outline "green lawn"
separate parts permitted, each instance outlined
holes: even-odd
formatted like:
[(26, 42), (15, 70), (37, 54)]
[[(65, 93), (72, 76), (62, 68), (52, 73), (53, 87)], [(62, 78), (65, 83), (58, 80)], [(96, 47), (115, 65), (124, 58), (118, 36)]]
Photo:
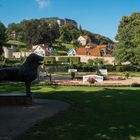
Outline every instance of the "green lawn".
[[(138, 88), (120, 87), (122, 88), (102, 87), (74, 87), (52, 86), (45, 86), (33, 85), (32, 89), (34, 93), (34, 97), (37, 98), (56, 99), (60, 100), (65, 101), (71, 104), (69, 110), (60, 113), (50, 119), (46, 119), (38, 123), (22, 135), (17, 138), (19, 140), (28, 140), (26, 139), (33, 140), (140, 140), (140, 89)], [(0, 88), (0, 93), (15, 90), (14, 86), (9, 84), (10, 85), (3, 87), (2, 85)], [(18, 87), (18, 91), (23, 91), (21, 83)]]

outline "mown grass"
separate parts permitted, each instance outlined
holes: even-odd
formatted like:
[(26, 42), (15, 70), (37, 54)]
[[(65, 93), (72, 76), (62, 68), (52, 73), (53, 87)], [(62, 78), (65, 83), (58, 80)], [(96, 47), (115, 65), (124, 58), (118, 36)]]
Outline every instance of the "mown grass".
[[(17, 138), (17, 140), (28, 140), (26, 139), (35, 140), (139, 140), (140, 138), (140, 89), (138, 88), (121, 87), (117, 88), (107, 87), (76, 87), (54, 86), (47, 86), (33, 85), (32, 89), (35, 98), (52, 99), (56, 99), (64, 101), (70, 103), (71, 107), (66, 111), (60, 113), (49, 119), (45, 119), (37, 123), (31, 128)], [(8, 84), (10, 85), (4, 87), (0, 87), (0, 93), (8, 90), (10, 91), (14, 90), (18, 87), (17, 91), (22, 91), (23, 89), (21, 84), (16, 86), (16, 87), (12, 85)]]

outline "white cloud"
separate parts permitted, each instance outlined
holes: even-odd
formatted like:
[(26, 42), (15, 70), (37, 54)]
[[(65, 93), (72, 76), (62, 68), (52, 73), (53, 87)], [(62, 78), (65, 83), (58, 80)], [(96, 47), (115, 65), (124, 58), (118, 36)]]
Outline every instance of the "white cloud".
[(41, 9), (49, 6), (50, 4), (50, 0), (36, 0), (36, 1), (38, 4), (39, 8), (41, 8)]

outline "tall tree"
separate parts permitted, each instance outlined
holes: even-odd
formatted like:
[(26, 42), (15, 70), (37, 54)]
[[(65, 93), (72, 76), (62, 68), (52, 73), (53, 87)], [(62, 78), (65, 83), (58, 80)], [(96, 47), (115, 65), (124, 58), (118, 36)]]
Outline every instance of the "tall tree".
[(8, 40), (16, 40), (20, 41), (25, 42), (25, 41), (24, 26), (22, 25), (24, 25), (23, 22), (17, 24), (16, 23), (12, 23), (8, 25), (7, 32)]
[(128, 61), (133, 64), (138, 64), (140, 60), (138, 56), (140, 55), (140, 52), (136, 51), (140, 48), (140, 13), (134, 13), (130, 16), (126, 16), (122, 17), (122, 19), (118, 28), (118, 32), (116, 36), (116, 40), (119, 41), (118, 46), (114, 51), (114, 55), (116, 59), (119, 63)]
[(2, 22), (0, 22), (0, 57), (2, 55), (3, 51), (2, 46), (4, 45), (6, 38), (6, 33), (5, 35), (6, 28)]
[(39, 24), (39, 20), (31, 20), (26, 22), (25, 23), (25, 39), (28, 46), (30, 46), (34, 45), (38, 43), (38, 38), (40, 38), (40, 33), (38, 33), (38, 29), (40, 28)]
[(46, 44), (44, 43), (52, 44), (52, 41), (53, 43), (55, 39), (59, 38), (59, 29), (58, 25), (54, 24), (48, 24), (47, 22), (40, 20), (29, 20), (31, 21), (27, 21), (25, 24), (25, 35), (27, 44), (30, 46), (38, 44)]
[(78, 28), (71, 24), (67, 24), (63, 26), (60, 28), (60, 38), (63, 42), (68, 43), (72, 42), (70, 41), (75, 41), (80, 35), (80, 30)]

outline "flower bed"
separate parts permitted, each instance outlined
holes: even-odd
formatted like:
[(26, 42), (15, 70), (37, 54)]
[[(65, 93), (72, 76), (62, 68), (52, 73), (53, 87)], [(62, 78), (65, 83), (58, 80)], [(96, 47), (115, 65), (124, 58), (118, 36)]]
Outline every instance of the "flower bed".
[(72, 86), (115, 86), (113, 87), (122, 86), (130, 86), (134, 85), (135, 82), (135, 85), (140, 85), (140, 77), (132, 77), (130, 78), (129, 78), (125, 80), (118, 79), (117, 81), (117, 79), (113, 80), (114, 79), (106, 80), (102, 81), (104, 82), (99, 83), (97, 82), (93, 83), (89, 83), (88, 81), (84, 83), (83, 82), (82, 80), (77, 80), (79, 81), (75, 80), (54, 80), (48, 84), (51, 85), (57, 85)]

